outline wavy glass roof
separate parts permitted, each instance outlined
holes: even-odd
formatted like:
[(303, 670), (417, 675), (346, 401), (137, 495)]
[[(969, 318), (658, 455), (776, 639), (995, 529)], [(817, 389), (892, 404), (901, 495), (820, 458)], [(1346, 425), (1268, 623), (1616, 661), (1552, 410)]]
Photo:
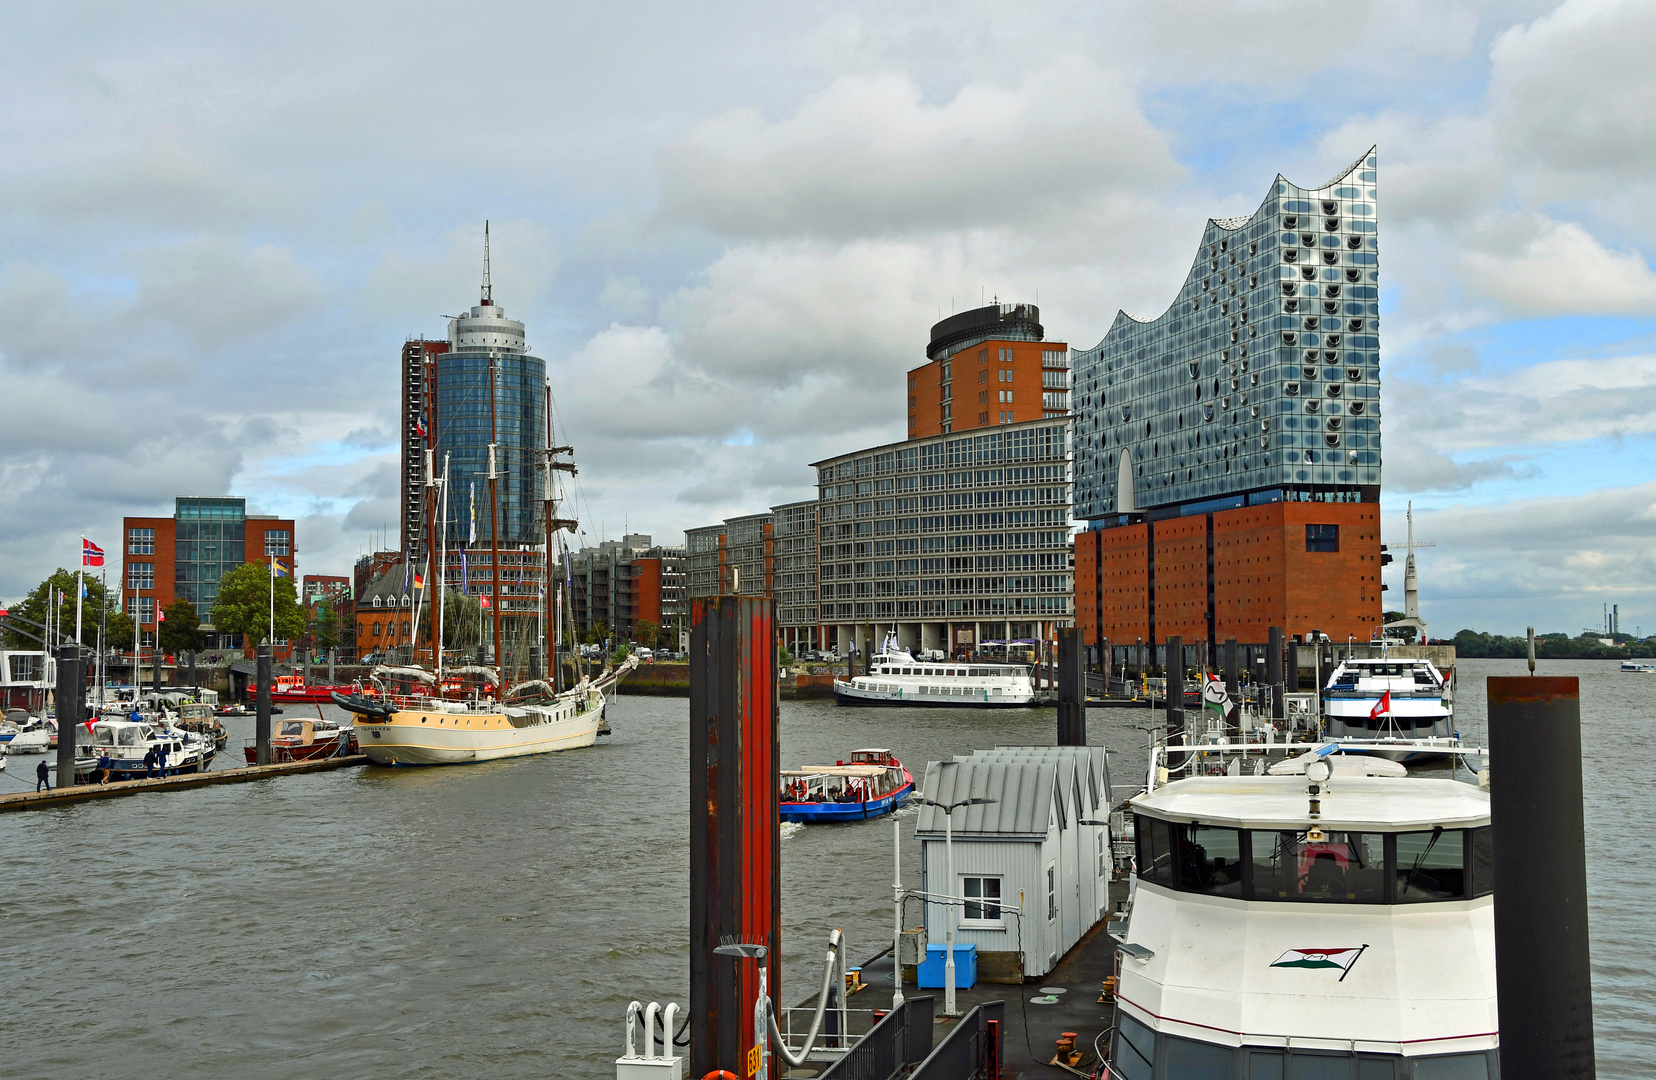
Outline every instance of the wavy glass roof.
[(1121, 311), (1098, 346), (1075, 353), (1073, 402), (1076, 462), (1075, 516), (1102, 520), (1157, 507), (1283, 498), (1362, 499), (1380, 484), (1377, 201), (1375, 150), (1318, 188), (1300, 188), (1279, 175), (1253, 215), (1209, 220), (1186, 280), (1166, 312), (1144, 321)]

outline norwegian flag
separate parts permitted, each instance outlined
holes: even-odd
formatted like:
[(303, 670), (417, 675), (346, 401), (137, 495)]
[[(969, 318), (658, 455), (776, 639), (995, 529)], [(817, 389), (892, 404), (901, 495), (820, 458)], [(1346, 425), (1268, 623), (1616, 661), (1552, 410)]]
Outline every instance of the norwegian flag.
[(1382, 697), (1371, 710), (1369, 717), (1371, 719), (1376, 719), (1384, 715), (1390, 715), (1392, 710), (1392, 704), (1389, 689), (1383, 693)]
[(82, 566), (87, 567), (102, 567), (104, 563), (104, 551), (89, 540), (83, 537), (83, 559)]

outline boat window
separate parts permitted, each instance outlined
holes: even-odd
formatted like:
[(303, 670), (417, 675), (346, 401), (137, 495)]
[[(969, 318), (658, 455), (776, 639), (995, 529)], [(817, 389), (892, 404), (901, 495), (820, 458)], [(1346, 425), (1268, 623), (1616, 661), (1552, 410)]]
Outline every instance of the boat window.
[(1492, 831), (1488, 826), (1471, 830), (1471, 843), (1472, 897), (1479, 897), (1492, 894), (1494, 890), (1494, 878), (1493, 865), (1494, 859)]
[(1397, 1080), (1397, 1060), (1392, 1058), (1368, 1057), (1358, 1057), (1358, 1080)]
[(1427, 902), (1461, 898), (1464, 894), (1465, 874), (1464, 833), (1460, 830), (1437, 829), (1430, 832), (1403, 833), (1396, 836), (1396, 899), (1398, 903)]
[(141, 736), (140, 729), (133, 727), (125, 727), (118, 730), (118, 737), (119, 745), (128, 746), (135, 746), (139, 744), (141, 740)]
[(1175, 839), (1178, 844), (1181, 886), (1184, 891), (1236, 897), (1242, 896), (1241, 830), (1192, 824), (1176, 827)]
[(1357, 903), (1384, 903), (1385, 882), (1384, 835), (1379, 833), (1333, 832), (1314, 842), (1301, 832), (1255, 832), (1251, 833), (1253, 892), (1254, 899)]
[(1176, 888), (1174, 876), (1175, 863), (1173, 855), (1172, 836), (1173, 827), (1168, 823), (1157, 819), (1140, 817), (1136, 832), (1137, 840), (1138, 874), (1141, 880)]
[(1413, 1065), (1414, 1080), (1489, 1080), (1490, 1074), (1488, 1055), (1483, 1053), (1415, 1058)]
[(1297, 1050), (1292, 1054), (1289, 1064), (1289, 1080), (1351, 1080), (1351, 1057), (1346, 1054), (1312, 1054)]
[(1274, 1050), (1249, 1050), (1248, 1055), (1246, 1080), (1284, 1080), (1284, 1055), (1282, 1051)]
[(1153, 1072), (1151, 1063), (1154, 1057), (1155, 1033), (1124, 1011), (1118, 1011), (1116, 1017), (1117, 1024), (1111, 1063), (1113, 1069), (1128, 1080), (1151, 1080)]
[(282, 723), (280, 734), (284, 736), (297, 736), (302, 735), (302, 726), (301, 722), (293, 721), (286, 721)]
[(1233, 1048), (1169, 1035), (1167, 1042), (1165, 1077), (1169, 1080), (1231, 1080)]

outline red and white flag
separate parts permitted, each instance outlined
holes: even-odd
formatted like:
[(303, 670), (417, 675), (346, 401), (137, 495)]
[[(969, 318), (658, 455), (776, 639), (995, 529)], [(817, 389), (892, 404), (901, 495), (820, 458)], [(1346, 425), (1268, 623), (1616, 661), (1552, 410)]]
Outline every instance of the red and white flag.
[(488, 596), (480, 596), (480, 601), (482, 609), (488, 609), (492, 606)]
[(83, 558), (82, 563), (83, 567), (102, 567), (104, 563), (104, 551), (89, 540), (83, 537)]
[(159, 626), (159, 624), (165, 621), (165, 617), (164, 610), (157, 606), (156, 613), (156, 625)]
[(1392, 708), (1392, 704), (1389, 689), (1383, 693), (1382, 697), (1371, 710), (1369, 717), (1371, 719), (1376, 719), (1383, 715), (1390, 715)]

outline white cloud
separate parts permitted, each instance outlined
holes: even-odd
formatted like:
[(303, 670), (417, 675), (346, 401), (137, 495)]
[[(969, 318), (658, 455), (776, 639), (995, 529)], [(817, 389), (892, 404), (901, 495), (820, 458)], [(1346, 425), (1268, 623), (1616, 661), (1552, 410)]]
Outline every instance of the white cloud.
[(1461, 259), (1466, 288), (1498, 302), (1506, 312), (1519, 317), (1542, 317), (1565, 314), (1646, 313), (1656, 310), (1656, 279), (1640, 252), (1609, 250), (1578, 223), (1555, 221), (1539, 213), (1494, 216), (1481, 224)]
[(945, 103), (929, 103), (914, 78), (903, 73), (844, 77), (804, 101), (792, 117), (769, 123), (756, 108), (735, 109), (700, 125), (662, 151), (662, 213), (670, 221), (700, 223), (725, 234), (852, 237), (1029, 223), (1091, 201), (1100, 191), (1174, 182), (1180, 174), (1162, 133), (1145, 119), (1133, 92), (1118, 75), (1071, 56), (1060, 56), (1010, 87), (991, 80), (969, 83)]

